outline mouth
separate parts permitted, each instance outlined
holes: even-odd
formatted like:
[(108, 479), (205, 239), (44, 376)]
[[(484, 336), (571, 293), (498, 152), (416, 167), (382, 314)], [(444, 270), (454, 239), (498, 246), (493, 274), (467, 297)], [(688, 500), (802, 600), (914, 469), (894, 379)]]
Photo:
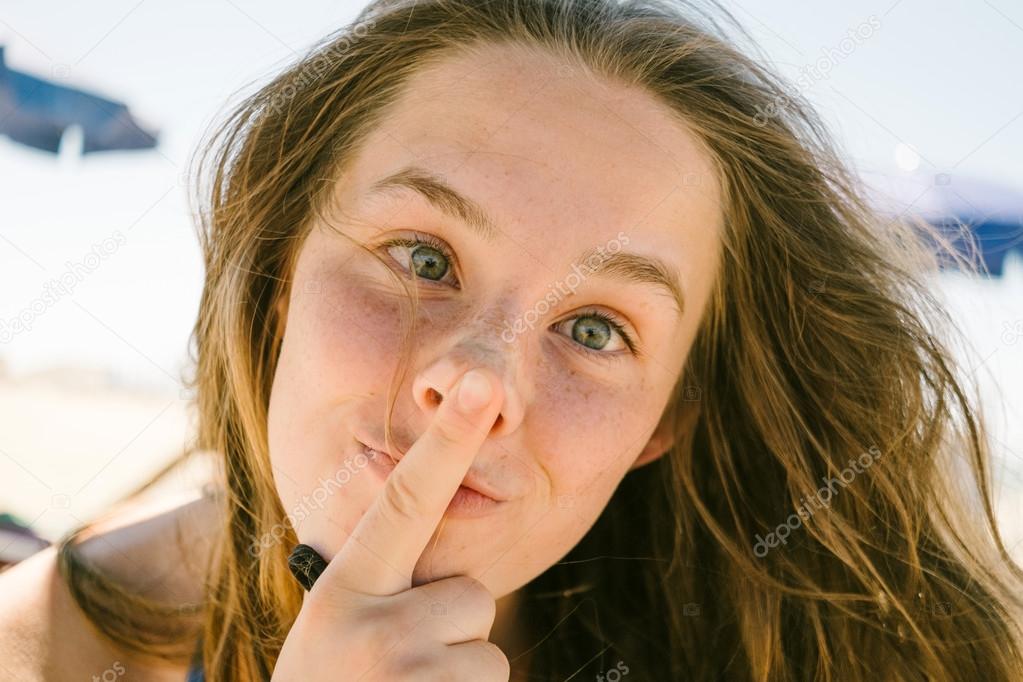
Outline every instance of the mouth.
[(389, 467), (395, 467), (397, 463), (395, 459), (387, 452), (375, 449), (358, 440), (363, 449), (363, 453), (372, 460)]
[[(471, 506), (479, 506), (494, 505), (507, 501), (508, 497), (499, 492), (483, 480), (477, 472), (470, 470), (462, 482), (453, 501), (463, 505), (467, 503)], [(396, 458), (386, 451), (367, 444), (360, 439), (356, 440), (368, 458), (382, 467), (388, 473), (396, 466), (400, 458)]]

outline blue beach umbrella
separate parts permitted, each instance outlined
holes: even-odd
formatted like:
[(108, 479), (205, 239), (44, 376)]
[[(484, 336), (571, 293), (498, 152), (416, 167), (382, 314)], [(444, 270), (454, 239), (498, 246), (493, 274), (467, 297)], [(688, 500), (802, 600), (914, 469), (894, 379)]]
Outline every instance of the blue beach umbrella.
[[(878, 192), (878, 201), (884, 210), (892, 214), (915, 214), (939, 230), (957, 251), (965, 255), (969, 254), (969, 246), (960, 231), (960, 225), (973, 239), (979, 259), (991, 276), (1002, 277), (1006, 257), (1014, 251), (1023, 259), (1023, 189), (1004, 183), (986, 180), (962, 174), (917, 172), (912, 174), (886, 176), (871, 184)], [(943, 267), (955, 266), (948, 260), (944, 260)]]
[(146, 149), (155, 147), (157, 132), (146, 129), (131, 115), (126, 104), (80, 90), (57, 84), (8, 68), (4, 59), (4, 48), (0, 45), (0, 133), (19, 143), (41, 150), (57, 153), (63, 132), (70, 126), (79, 125), (83, 133), (83, 153), (112, 150)]

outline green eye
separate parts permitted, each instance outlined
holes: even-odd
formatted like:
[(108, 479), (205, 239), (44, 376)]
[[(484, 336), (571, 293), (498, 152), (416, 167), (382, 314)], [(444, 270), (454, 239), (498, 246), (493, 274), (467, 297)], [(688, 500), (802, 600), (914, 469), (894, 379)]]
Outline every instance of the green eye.
[(595, 316), (589, 315), (577, 318), (572, 327), (572, 338), (587, 347), (596, 350), (602, 350), (612, 339), (613, 330), (608, 322)]
[(560, 333), (571, 338), (583, 352), (598, 356), (602, 359), (611, 360), (622, 360), (622, 350), (637, 355), (636, 346), (622, 324), (610, 314), (595, 310), (590, 310), (556, 324), (552, 327)]
[(417, 276), (426, 279), (438, 281), (443, 278), (449, 268), (447, 258), (440, 252), (429, 246), (420, 246), (412, 250), (411, 255), (414, 270)]
[[(414, 273), (417, 278), (429, 281), (441, 283), (447, 274), (453, 276), (453, 264), (454, 260), (447, 248), (438, 240), (428, 235), (417, 235), (410, 238), (398, 238), (387, 241), (382, 245), (392, 257), (396, 261), (408, 272)], [(460, 288), (456, 279), (452, 284), (455, 288)]]

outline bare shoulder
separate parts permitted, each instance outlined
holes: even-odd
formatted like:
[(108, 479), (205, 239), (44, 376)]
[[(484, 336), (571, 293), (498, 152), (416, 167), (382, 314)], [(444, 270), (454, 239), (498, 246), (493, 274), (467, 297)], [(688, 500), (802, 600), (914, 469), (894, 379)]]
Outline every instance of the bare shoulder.
[[(181, 682), (185, 676), (185, 667), (142, 665), (103, 637), (80, 609), (58, 570), (58, 547), (52, 546), (0, 573), (0, 678), (26, 680), (132, 679)], [(198, 497), (159, 504), (136, 504), (113, 513), (84, 532), (78, 544), (79, 555), (130, 591), (165, 602), (189, 604), (201, 601), (205, 573), (219, 528), (219, 503), (215, 497)]]

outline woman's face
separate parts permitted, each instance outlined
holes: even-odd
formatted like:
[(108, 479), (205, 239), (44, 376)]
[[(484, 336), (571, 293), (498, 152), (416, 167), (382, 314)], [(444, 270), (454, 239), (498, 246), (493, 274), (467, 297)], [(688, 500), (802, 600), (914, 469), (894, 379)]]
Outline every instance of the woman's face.
[[(269, 407), (269, 448), (279, 497), (300, 538), (329, 559), (337, 552), (382, 487), (388, 468), (365, 458), (363, 443), (400, 459), (426, 428), (438, 403), (465, 369), (482, 366), (504, 380), (504, 401), (499, 419), (473, 462), (466, 483), (487, 484), (502, 502), (474, 513), (461, 506), (448, 514), (416, 566), (413, 585), (461, 573), (483, 581), (497, 599), (515, 590), (563, 557), (592, 526), (626, 472), (659, 456), (671, 444), (657, 426), (695, 335), (715, 275), (721, 223), (718, 188), (709, 156), (664, 107), (642, 90), (596, 80), (549, 57), (506, 46), (494, 46), (420, 70), (380, 126), (370, 134), (337, 183), (327, 223), (316, 223), (299, 250), (289, 299), (281, 302), (284, 336)], [(391, 448), (383, 441), (387, 393), (402, 350), (402, 288), (387, 272), (417, 274), (420, 302), (409, 370), (397, 392)], [(381, 256), (383, 263), (364, 253), (356, 242)], [(428, 239), (426, 246), (392, 242)]]

